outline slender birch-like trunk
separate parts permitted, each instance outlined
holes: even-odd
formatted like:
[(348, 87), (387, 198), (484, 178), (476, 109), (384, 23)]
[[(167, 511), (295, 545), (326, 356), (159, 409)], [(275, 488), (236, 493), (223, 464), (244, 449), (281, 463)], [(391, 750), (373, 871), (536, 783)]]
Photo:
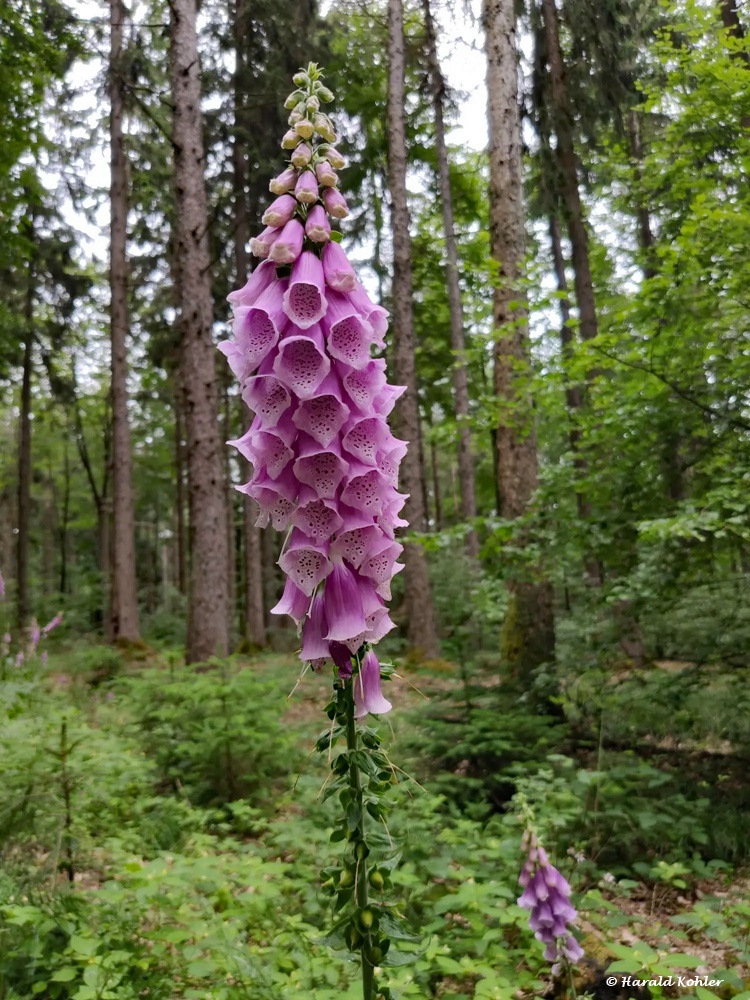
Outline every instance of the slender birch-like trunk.
[[(423, 0), (427, 47), (427, 54), (432, 94), (435, 129), (435, 145), (446, 251), (446, 276), (450, 322), (450, 339), (454, 360), (452, 372), (454, 407), (458, 429), (458, 447), (457, 452), (462, 519), (470, 523), (476, 516), (476, 500), (474, 464), (471, 448), (471, 435), (469, 423), (469, 393), (465, 349), (464, 324), (452, 196), (443, 109), (445, 92), (445, 83), (438, 58), (436, 32), (429, 0)], [(476, 559), (479, 553), (478, 536), (473, 528), (466, 536), (467, 553)]]
[(228, 587), (229, 568), (226, 523), (226, 486), (222, 459), (224, 446), (219, 435), (214, 347), (212, 337), (213, 309), (209, 271), (208, 218), (205, 186), (199, 61), (197, 44), (195, 0), (169, 0), (171, 29), (170, 66), (172, 87), (175, 208), (175, 265), (178, 277), (181, 371), (187, 438), (188, 494), (191, 564), (188, 611), (187, 661), (193, 662), (229, 652)]
[(16, 615), (18, 627), (22, 628), (27, 625), (30, 615), (29, 578), (29, 547), (31, 492), (31, 394), (33, 337), (31, 328), (33, 315), (33, 271), (30, 265), (24, 318), (27, 326), (24, 346), (20, 405), (17, 486), (16, 589)]
[[(246, 152), (245, 109), (243, 98), (243, 79), (246, 68), (243, 45), (247, 25), (248, 13), (246, 0), (236, 0), (234, 27), (236, 65), (234, 87), (234, 117), (233, 170), (235, 215), (234, 255), (237, 287), (244, 285), (248, 270), (247, 245), (249, 237), (249, 220), (247, 194), (248, 169)], [(245, 637), (253, 645), (262, 649), (266, 644), (266, 632), (263, 581), (261, 530), (255, 524), (258, 514), (257, 501), (244, 494), (242, 504), (242, 524), (244, 548), (244, 617)], [(240, 400), (242, 420), (246, 419), (246, 409)], [(248, 474), (252, 467), (247, 463)]]
[(137, 642), (139, 637), (138, 593), (137, 588), (131, 442), (128, 409), (127, 370), (128, 300), (128, 267), (126, 251), (128, 202), (127, 167), (123, 136), (124, 84), (120, 74), (125, 8), (121, 0), (110, 0), (110, 61), (109, 70), (111, 174), (110, 199), (110, 293), (112, 442), (113, 460), (110, 629), (114, 641)]
[[(388, 139), (388, 172), (392, 206), (393, 264), (393, 359), (396, 379), (408, 389), (397, 405), (397, 422), (399, 435), (412, 443), (401, 465), (403, 491), (410, 495), (404, 513), (413, 531), (425, 532), (427, 528), (422, 472), (419, 412), (416, 384), (412, 303), (412, 271), (406, 179), (407, 166), (404, 99), (405, 73), (403, 8), (401, 0), (389, 0), (388, 35), (389, 72), (387, 125)], [(406, 543), (404, 555), (408, 638), (412, 648), (424, 657), (435, 657), (439, 651), (428, 569), (424, 552), (418, 544)]]
[(591, 274), (588, 244), (588, 235), (578, 183), (578, 164), (575, 150), (572, 113), (568, 96), (564, 62), (560, 41), (557, 12), (555, 0), (542, 0), (543, 21), (550, 78), (550, 94), (552, 106), (552, 120), (557, 143), (556, 148), (562, 183), (562, 193), (569, 236), (571, 241), (576, 299), (579, 312), (579, 326), (582, 339), (586, 341), (594, 338), (598, 332), (598, 322)]

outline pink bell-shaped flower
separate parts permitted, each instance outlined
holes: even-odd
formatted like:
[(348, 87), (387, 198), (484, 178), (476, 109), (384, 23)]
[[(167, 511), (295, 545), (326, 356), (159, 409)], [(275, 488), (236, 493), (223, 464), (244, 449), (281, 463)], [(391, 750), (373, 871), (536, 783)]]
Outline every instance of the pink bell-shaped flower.
[(283, 301), (284, 312), (295, 325), (301, 329), (306, 329), (318, 323), (327, 312), (328, 306), (325, 291), (324, 269), (319, 257), (310, 250), (301, 254), (294, 265)]
[(367, 630), (361, 596), (355, 574), (340, 561), (334, 561), (324, 590), (325, 612), (328, 628), (326, 639), (345, 642)]
[(355, 706), (355, 718), (361, 718), (370, 713), (378, 715), (384, 714), (392, 709), (392, 704), (382, 695), (381, 682), (380, 663), (374, 652), (368, 650), (363, 657), (359, 672), (353, 679)]

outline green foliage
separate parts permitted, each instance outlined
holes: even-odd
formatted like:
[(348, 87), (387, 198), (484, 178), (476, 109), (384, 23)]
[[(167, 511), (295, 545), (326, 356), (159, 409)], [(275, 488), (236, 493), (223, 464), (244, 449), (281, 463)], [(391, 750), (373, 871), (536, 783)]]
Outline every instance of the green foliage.
[[(291, 665), (269, 658), (251, 666), (213, 663), (207, 672), (151, 666), (94, 686), (86, 682), (105, 660), (96, 648), (80, 658), (76, 652), (51, 657), (49, 676), (31, 670), (4, 685), (0, 770), (4, 793), (0, 821), (0, 982), (8, 999), (39, 995), (58, 1000), (133, 1000), (145, 991), (164, 1000), (288, 1000), (301, 994), (323, 1000), (361, 997), (358, 973), (344, 949), (332, 953), (323, 939), (328, 896), (317, 873), (339, 872), (338, 795), (326, 796), (326, 766), (312, 762), (301, 773), (301, 748), (310, 748), (318, 725), (296, 706), (280, 721)], [(650, 964), (664, 964), (667, 952), (650, 927), (635, 925), (643, 947), (617, 945), (623, 923), (637, 920), (618, 907), (618, 899), (731, 884), (729, 865), (704, 860), (708, 808), (676, 786), (676, 778), (631, 754), (606, 754), (596, 767), (549, 751), (572, 737), (559, 720), (530, 716), (508, 696), (493, 730), (476, 676), (472, 682), (478, 751), (497, 760), (498, 774), (431, 776), (437, 767), (425, 734), (441, 731), (433, 704), (417, 708), (398, 725), (399, 764), (408, 766), (404, 735), (421, 747), (417, 773), (427, 792), (405, 777), (392, 788), (388, 833), (379, 839), (373, 817), (367, 836), (384, 883), (369, 884), (373, 904), (380, 908), (382, 887), (390, 886), (400, 905), (387, 927), (392, 951), (408, 963), (388, 968), (388, 983), (399, 996), (511, 1000), (518, 989), (542, 992), (549, 973), (517, 899), (520, 828), (513, 790), (519, 789), (533, 806), (554, 861), (574, 884), (576, 904), (605, 941), (601, 968), (643, 953)], [(746, 962), (747, 900), (716, 891), (683, 908), (667, 931), (682, 968), (696, 962), (689, 935), (716, 942)], [(230, 733), (248, 797), (230, 801), (221, 757)], [(444, 720), (445, 744), (467, 733), (450, 758), (450, 772), (473, 750), (460, 710), (455, 722)], [(501, 809), (478, 808), (487, 783), (496, 790), (504, 783)], [(458, 685), (438, 670), (417, 680), (428, 689)], [(279, 794), (293, 774), (298, 776), (293, 800)], [(65, 772), (69, 778), (71, 826), (66, 828)], [(66, 765), (60, 759), (62, 718), (66, 718)], [(315, 677), (311, 697), (321, 703)]]
[(230, 663), (214, 661), (202, 668), (187, 668), (153, 671), (124, 680), (124, 687), (134, 704), (137, 722), (146, 752), (153, 758), (162, 786), (184, 794), (190, 802), (199, 806), (225, 807), (241, 799), (252, 812), (273, 806), (269, 791), (283, 789), (299, 765), (300, 757), (292, 737), (279, 728), (278, 722), (284, 705), (283, 696), (276, 685)]

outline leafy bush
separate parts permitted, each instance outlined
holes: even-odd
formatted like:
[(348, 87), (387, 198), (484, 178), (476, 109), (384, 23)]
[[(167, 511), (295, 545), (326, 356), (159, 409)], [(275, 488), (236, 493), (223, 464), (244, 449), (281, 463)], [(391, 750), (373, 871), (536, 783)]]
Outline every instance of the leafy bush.
[(292, 736), (279, 724), (285, 700), (277, 685), (261, 678), (251, 670), (216, 661), (199, 673), (196, 669), (149, 670), (124, 681), (120, 689), (127, 693), (145, 751), (154, 760), (162, 788), (177, 791), (198, 806), (223, 806), (241, 799), (251, 807), (268, 809), (273, 803), (274, 794), (298, 768), (300, 758)]

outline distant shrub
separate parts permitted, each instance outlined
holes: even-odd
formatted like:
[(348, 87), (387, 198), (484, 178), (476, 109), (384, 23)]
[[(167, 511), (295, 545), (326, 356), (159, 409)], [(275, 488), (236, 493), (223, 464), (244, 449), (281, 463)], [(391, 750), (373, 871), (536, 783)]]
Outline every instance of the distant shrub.
[(285, 702), (278, 688), (249, 669), (242, 670), (229, 663), (217, 661), (206, 668), (185, 667), (171, 671), (149, 670), (125, 681), (133, 715), (140, 730), (144, 749), (154, 759), (162, 786), (183, 793), (194, 804), (201, 806), (223, 806), (241, 799), (253, 807), (266, 809), (274, 801), (270, 790), (279, 786), (300, 764), (294, 741), (279, 721)]

